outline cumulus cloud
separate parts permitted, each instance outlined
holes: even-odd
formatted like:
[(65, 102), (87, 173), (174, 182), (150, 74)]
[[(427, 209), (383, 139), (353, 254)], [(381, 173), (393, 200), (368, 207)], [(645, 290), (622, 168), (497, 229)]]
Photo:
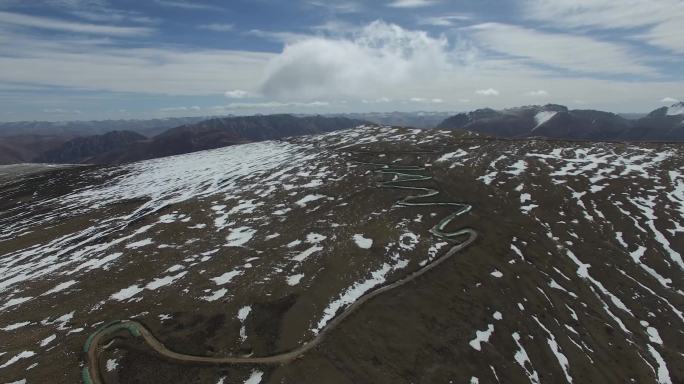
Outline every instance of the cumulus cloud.
[(249, 97), (249, 93), (247, 91), (236, 89), (237, 90), (226, 91), (224, 95), (228, 98), (237, 99), (241, 99)]
[(423, 31), (410, 31), (393, 24), (377, 21), (367, 26), (351, 37), (332, 38), (312, 37), (286, 45), (282, 53), (270, 63), (262, 89), (264, 94), (276, 97), (294, 97), (313, 98), (343, 95), (367, 95), (371, 89), (381, 89), (407, 82), (414, 82), (434, 76), (437, 71), (450, 68), (451, 53), (446, 37), (432, 37)]
[(526, 96), (531, 96), (536, 97), (547, 96), (550, 94), (545, 90), (533, 90), (525, 93)]
[(674, 103), (678, 103), (679, 101), (679, 100), (672, 97), (666, 97), (661, 100), (662, 103), (667, 103), (669, 104)]
[(477, 90), (474, 92), (478, 95), (485, 96), (499, 96), (500, 94), (501, 93), (497, 90), (492, 88), (490, 88), (486, 89)]

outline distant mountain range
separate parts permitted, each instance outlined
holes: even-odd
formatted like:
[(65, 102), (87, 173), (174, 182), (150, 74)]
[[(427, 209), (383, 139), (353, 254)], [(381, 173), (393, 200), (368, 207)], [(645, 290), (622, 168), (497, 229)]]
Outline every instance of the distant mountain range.
[(358, 126), (365, 123), (362, 121), (339, 117), (331, 117), (313, 116), (297, 117), (290, 115), (259, 116), (216, 118), (193, 124), (184, 125), (170, 129), (152, 138), (147, 138), (137, 133), (129, 131), (119, 131), (88, 137), (73, 139), (37, 157), (35, 161), (49, 163), (62, 163), (115, 164), (187, 153), (251, 142), (284, 138), (284, 137), (324, 133)]
[[(148, 137), (152, 137), (169, 129), (183, 125), (196, 123), (208, 119), (205, 117), (187, 117), (183, 118), (152, 119), (148, 120), (120, 120), (55, 122), (33, 121), (0, 123), (0, 164), (24, 163), (35, 162), (47, 152), (57, 150), (62, 145), (73, 139), (105, 134), (114, 131), (130, 131)], [(70, 145), (84, 145), (78, 142)]]
[(81, 136), (101, 135), (113, 131), (132, 131), (150, 137), (157, 135), (169, 129), (183, 125), (192, 124), (208, 119), (208, 117), (183, 117), (181, 118), (147, 119), (89, 121), (79, 121), (57, 122), (35, 121), (12, 122), (0, 123), (0, 137), (34, 135), (68, 136), (72, 137)]
[(374, 112), (372, 113), (360, 113), (340, 114), (335, 116), (345, 117), (353, 119), (362, 120), (382, 125), (409, 127), (424, 129), (428, 129), (433, 128), (452, 115), (452, 113), (446, 112)]
[(616, 114), (593, 110), (570, 110), (564, 106), (551, 104), (543, 106), (528, 106), (503, 110), (481, 109), (472, 112), (458, 114), (443, 121), (437, 128), (442, 129), (462, 129), (487, 135), (502, 137), (541, 137), (563, 139), (591, 140), (644, 141), (684, 141), (684, 103), (679, 103), (668, 107), (660, 108), (639, 119), (628, 119)]
[(0, 164), (28, 163), (32, 162), (90, 164), (107, 164), (128, 162), (186, 153), (249, 142), (328, 132), (353, 127), (367, 122), (385, 125), (446, 129), (461, 129), (492, 136), (517, 138), (536, 137), (577, 140), (623, 141), (684, 141), (684, 102), (661, 108), (646, 115), (623, 115), (593, 110), (571, 110), (561, 105), (527, 106), (502, 110), (482, 109), (450, 116), (442, 112), (415, 112), (363, 113), (321, 116), (263, 115), (240, 117), (203, 118), (199, 117), (160, 119), (56, 123), (38, 122), (0, 123)]

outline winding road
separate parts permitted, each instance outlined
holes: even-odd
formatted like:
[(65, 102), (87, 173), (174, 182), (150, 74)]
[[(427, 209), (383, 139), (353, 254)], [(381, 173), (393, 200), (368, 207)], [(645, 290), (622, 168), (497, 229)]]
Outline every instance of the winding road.
[(122, 332), (126, 332), (135, 337), (142, 338), (149, 347), (165, 359), (175, 362), (214, 365), (280, 365), (289, 363), (319, 345), (336, 327), (365, 303), (386, 292), (404, 285), (435, 268), (477, 240), (477, 232), (469, 228), (460, 229), (452, 232), (446, 232), (446, 227), (455, 219), (471, 210), (471, 205), (460, 202), (439, 202), (419, 201), (435, 197), (440, 194), (439, 190), (407, 184), (432, 180), (432, 177), (424, 174), (426, 168), (418, 166), (404, 166), (388, 164), (358, 162), (362, 164), (375, 167), (378, 174), (394, 176), (392, 180), (382, 182), (380, 187), (418, 192), (418, 194), (408, 196), (396, 203), (400, 206), (429, 207), (435, 206), (452, 207), (456, 210), (430, 229), (431, 233), (437, 237), (454, 244), (449, 250), (420, 269), (401, 279), (365, 294), (330, 321), (315, 337), (298, 347), (289, 351), (273, 355), (260, 357), (227, 356), (223, 357), (211, 357), (183, 354), (170, 350), (141, 323), (131, 320), (114, 321), (106, 324), (90, 335), (83, 347), (86, 359), (82, 373), (84, 384), (104, 384), (101, 373), (99, 361), (100, 353), (107, 348), (113, 337)]

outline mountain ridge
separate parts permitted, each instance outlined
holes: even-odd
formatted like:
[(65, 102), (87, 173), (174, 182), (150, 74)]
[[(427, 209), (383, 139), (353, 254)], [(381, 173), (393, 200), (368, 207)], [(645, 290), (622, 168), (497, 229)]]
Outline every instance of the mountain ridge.
[[(478, 133), (500, 137), (540, 137), (575, 140), (624, 141), (684, 141), (684, 105), (679, 103), (669, 107), (663, 107), (655, 110), (644, 117), (635, 120), (631, 120), (614, 113), (587, 109), (579, 109), (571, 110), (564, 106), (555, 104), (537, 105), (498, 110), (488, 108), (455, 115), (445, 120), (436, 127), (440, 129), (463, 129)], [(539, 118), (544, 117), (543, 121)]]

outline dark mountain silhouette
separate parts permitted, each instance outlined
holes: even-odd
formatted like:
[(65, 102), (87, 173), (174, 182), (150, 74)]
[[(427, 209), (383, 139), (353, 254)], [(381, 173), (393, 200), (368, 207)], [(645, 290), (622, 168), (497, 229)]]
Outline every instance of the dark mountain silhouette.
[(658, 109), (639, 119), (628, 119), (614, 113), (592, 110), (570, 110), (563, 106), (550, 104), (543, 106), (529, 106), (498, 111), (491, 109), (480, 109), (472, 112), (458, 114), (447, 119), (437, 127), (441, 129), (463, 129), (483, 134), (500, 137), (542, 137), (562, 139), (587, 140), (652, 141), (684, 141), (684, 103), (679, 103), (672, 106)]
[(101, 135), (113, 131), (132, 131), (150, 137), (154, 136), (169, 129), (183, 125), (196, 123), (207, 119), (207, 117), (183, 117), (181, 118), (145, 119), (119, 120), (83, 121), (51, 122), (37, 121), (8, 122), (0, 123), (0, 137), (23, 135), (33, 135), (68, 136), (72, 138), (78, 136), (84, 136)]
[(368, 121), (376, 124), (385, 125), (417, 128), (422, 129), (427, 129), (434, 128), (451, 115), (451, 113), (445, 112), (432, 112), (428, 111), (410, 112), (396, 112), (381, 112), (359, 113), (336, 114), (332, 116), (346, 117), (353, 119)]
[(463, 129), (492, 136), (505, 137), (541, 137), (571, 139), (602, 140), (620, 139), (635, 123), (613, 113), (591, 110), (570, 110), (565, 106), (550, 104), (543, 106), (527, 106), (499, 111), (491, 109), (482, 109), (453, 116), (441, 123), (437, 128), (444, 129)]
[(37, 157), (46, 152), (57, 148), (74, 137), (70, 135), (16, 135), (4, 137), (0, 136), (0, 164), (11, 164), (35, 162)]
[(145, 141), (146, 137), (135, 132), (127, 131), (113, 131), (102, 135), (98, 135), (76, 138), (63, 144), (58, 148), (49, 151), (37, 157), (37, 162), (48, 163), (89, 163), (106, 153), (123, 149), (130, 147), (132, 144)]
[(639, 120), (622, 136), (626, 139), (635, 140), (654, 140), (679, 141), (684, 140), (684, 103), (680, 102), (670, 107), (665, 107), (657, 109)]
[(290, 115), (261, 115), (244, 117), (216, 118), (189, 125), (185, 125), (171, 129), (150, 139), (132, 132), (114, 132), (103, 135), (76, 139), (66, 143), (58, 149), (47, 153), (39, 158), (43, 162), (66, 163), (115, 164), (175, 155), (251, 142), (284, 138), (285, 137), (323, 133), (355, 127), (364, 123), (363, 121), (337, 117), (327, 117), (317, 116), (297, 117)]

